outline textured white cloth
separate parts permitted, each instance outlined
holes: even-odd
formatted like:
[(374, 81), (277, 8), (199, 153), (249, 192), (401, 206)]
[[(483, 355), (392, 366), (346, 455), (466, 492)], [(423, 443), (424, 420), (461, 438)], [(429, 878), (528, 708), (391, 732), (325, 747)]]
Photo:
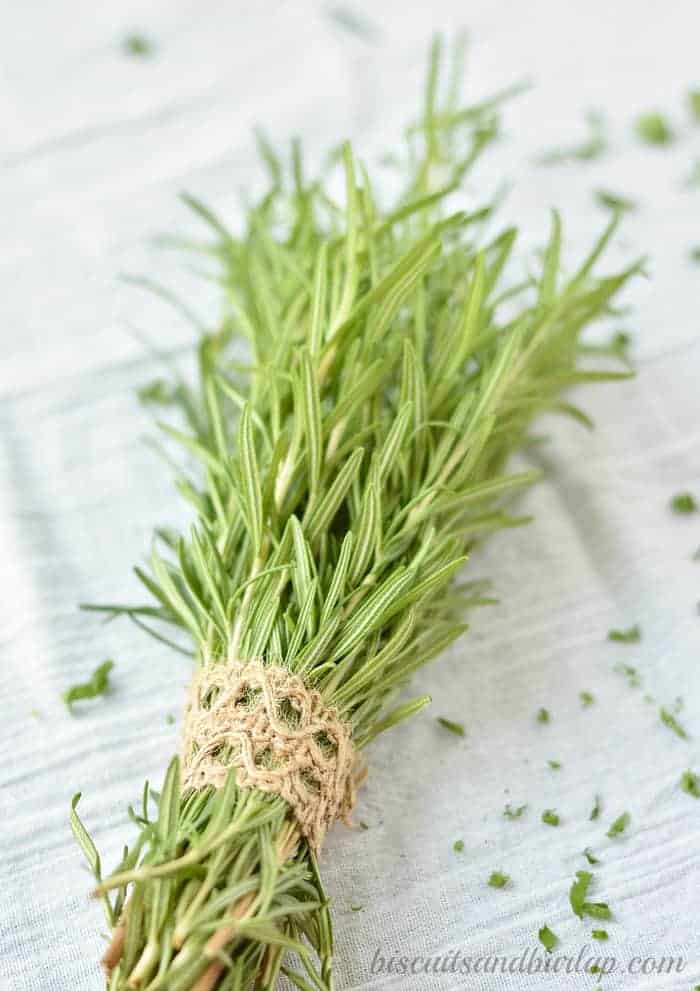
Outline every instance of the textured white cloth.
[[(147, 549), (152, 527), (184, 519), (166, 470), (141, 440), (151, 426), (133, 391), (160, 371), (142, 342), (185, 359), (194, 331), (160, 301), (116, 281), (120, 272), (146, 273), (172, 286), (202, 315), (213, 312), (208, 287), (183, 270), (182, 258), (153, 248), (156, 232), (200, 232), (174, 195), (186, 187), (235, 220), (239, 188), (254, 182), (252, 126), (260, 123), (275, 138), (302, 134), (312, 154), (349, 133), (371, 160), (415, 110), (429, 34), (466, 24), (472, 34), (468, 89), (475, 98), (522, 77), (537, 85), (506, 112), (506, 137), (469, 184), (482, 202), (506, 176), (515, 184), (502, 212), (521, 224), (523, 260), (545, 236), (551, 204), (564, 210), (569, 258), (578, 258), (604, 221), (590, 190), (602, 185), (641, 201), (614, 248), (616, 262), (648, 251), (651, 281), (638, 281), (627, 295), (640, 375), (633, 383), (588, 390), (580, 398), (600, 424), (592, 435), (570, 424), (551, 424), (552, 444), (540, 453), (551, 474), (525, 501), (538, 518), (533, 526), (500, 535), (469, 566), (471, 576), (492, 576), (503, 604), (475, 614), (471, 633), (417, 680), (416, 690), (432, 692), (433, 708), (376, 744), (358, 813), (369, 831), (335, 830), (324, 848), (323, 869), (337, 924), (337, 988), (516, 991), (594, 986), (592, 976), (372, 975), (374, 955), (420, 957), (455, 951), (522, 956), (546, 922), (574, 957), (591, 933), (568, 908), (568, 888), (588, 845), (600, 856), (594, 898), (608, 900), (616, 916), (603, 952), (617, 956), (623, 972), (600, 981), (606, 990), (687, 991), (700, 981), (700, 802), (679, 791), (679, 775), (690, 766), (700, 772), (700, 620), (698, 616), (700, 517), (673, 517), (667, 506), (674, 491), (700, 488), (700, 269), (688, 261), (688, 248), (700, 240), (700, 192), (682, 188), (700, 146), (682, 101), (686, 87), (700, 84), (696, 0), (642, 6), (635, 0), (494, 2), (361, 5), (380, 32), (371, 43), (343, 28), (324, 3), (251, 4), (178, 0), (100, 4), (63, 1), (6, 5), (0, 39), (2, 365), (0, 371), (0, 988), (81, 991), (98, 987), (102, 919), (68, 827), (69, 798), (82, 789), (81, 810), (110, 866), (129, 831), (125, 811), (147, 777), (159, 781), (178, 734), (165, 715), (180, 712), (189, 664), (123, 622), (106, 625), (76, 609), (76, 602), (141, 599), (131, 566)], [(612, 151), (597, 163), (545, 170), (531, 162), (545, 147), (578, 139), (589, 106), (609, 113)], [(115, 659), (113, 695), (68, 715), (59, 695), (108, 655)], [(641, 147), (630, 130), (634, 114), (653, 106), (669, 111), (680, 138), (668, 151)], [(632, 957), (683, 955), (684, 972), (647, 977), (624, 972)], [(682, 696), (690, 742), (679, 740), (658, 719), (658, 705)], [(140, 61), (123, 56), (120, 41), (133, 28), (153, 36), (157, 57)], [(609, 645), (606, 630), (638, 622), (644, 631), (638, 646)], [(625, 837), (605, 839), (608, 822), (627, 808), (633, 819)], [(622, 660), (640, 669), (644, 687), (633, 690), (613, 667)], [(462, 741), (436, 725), (438, 713), (463, 721), (469, 733)], [(511, 874), (513, 885), (499, 892), (485, 883), (495, 868)], [(500, 815), (505, 802), (530, 805), (522, 819), (511, 823)], [(558, 830), (539, 822), (549, 806), (563, 817)], [(600, 822), (587, 819), (596, 792), (604, 801)], [(596, 704), (583, 711), (578, 692), (593, 691)], [(540, 705), (552, 712), (550, 726), (535, 723)]]

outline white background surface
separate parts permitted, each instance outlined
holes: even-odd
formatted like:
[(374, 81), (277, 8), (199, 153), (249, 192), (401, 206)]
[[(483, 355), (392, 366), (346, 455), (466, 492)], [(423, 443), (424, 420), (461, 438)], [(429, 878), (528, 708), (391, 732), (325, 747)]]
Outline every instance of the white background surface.
[[(479, 97), (515, 79), (530, 78), (536, 87), (505, 112), (507, 134), (470, 186), (480, 202), (506, 178), (514, 183), (503, 213), (522, 224), (522, 261), (545, 234), (551, 204), (564, 210), (570, 258), (583, 251), (603, 221), (590, 190), (603, 184), (642, 202), (615, 245), (618, 262), (647, 251), (651, 276), (628, 293), (639, 377), (623, 387), (605, 387), (581, 397), (599, 423), (596, 434), (558, 423), (546, 457), (551, 476), (526, 501), (539, 518), (533, 527), (501, 535), (471, 563), (471, 575), (494, 577), (502, 605), (475, 615), (473, 631), (418, 680), (434, 696), (433, 710), (376, 744), (358, 814), (369, 832), (334, 831), (322, 862), (337, 921), (337, 988), (532, 990), (595, 986), (592, 976), (371, 977), (374, 951), (388, 955), (522, 954), (545, 922), (561, 937), (561, 951), (576, 955), (591, 931), (571, 914), (566, 893), (587, 844), (600, 855), (595, 897), (609, 901), (616, 915), (605, 950), (625, 965), (633, 956), (683, 954), (687, 968), (674, 976), (605, 978), (604, 989), (687, 991), (700, 981), (700, 803), (680, 792), (677, 780), (688, 766), (700, 771), (700, 564), (690, 559), (700, 540), (699, 519), (672, 517), (667, 502), (677, 489), (700, 489), (700, 269), (687, 261), (688, 248), (700, 240), (700, 193), (681, 188), (700, 144), (683, 108), (684, 91), (700, 81), (700, 16), (696, 2), (497, 2), (364, 5), (380, 32), (374, 45), (341, 30), (322, 3), (4, 3), (0, 39), (0, 242), (0, 652), (0, 988), (80, 990), (98, 987), (102, 920), (68, 829), (69, 796), (83, 790), (82, 811), (110, 865), (128, 832), (125, 811), (147, 776), (157, 782), (177, 740), (166, 714), (179, 711), (188, 664), (126, 624), (103, 625), (76, 609), (76, 602), (141, 598), (129, 568), (147, 549), (151, 527), (183, 519), (166, 471), (141, 440), (151, 428), (133, 390), (161, 371), (137, 335), (164, 351), (186, 355), (193, 330), (161, 303), (117, 281), (120, 272), (146, 273), (174, 286), (205, 316), (215, 310), (206, 288), (151, 242), (153, 234), (197, 229), (175, 198), (186, 187), (235, 222), (239, 190), (256, 182), (251, 128), (259, 123), (278, 141), (300, 133), (312, 154), (349, 134), (371, 162), (416, 110), (428, 37), (434, 29), (470, 28), (469, 96)], [(588, 107), (608, 112), (613, 150), (597, 164), (549, 169), (532, 166), (538, 151), (579, 137)], [(85, 678), (106, 655), (116, 660), (113, 695), (70, 716), (59, 699), (66, 685)], [(682, 139), (670, 150), (643, 149), (630, 133), (634, 113), (657, 106), (671, 113)], [(666, 705), (682, 694), (690, 742), (680, 741), (661, 724), (644, 691)], [(151, 35), (159, 48), (153, 60), (127, 59), (119, 42), (133, 28)], [(607, 629), (637, 621), (644, 627), (641, 645), (626, 647), (605, 643)], [(625, 808), (633, 815), (628, 835), (614, 843), (604, 838), (606, 825)], [(644, 687), (635, 691), (612, 669), (619, 660), (639, 667)], [(469, 735), (460, 741), (435, 725), (437, 713), (464, 721)], [(512, 875), (512, 888), (495, 892), (484, 883), (494, 868)], [(517, 823), (500, 816), (506, 801), (530, 806)], [(538, 821), (548, 806), (563, 816), (559, 830)], [(604, 798), (601, 822), (587, 821), (595, 792)], [(533, 716), (542, 704), (552, 712), (551, 726), (538, 726)], [(594, 691), (598, 703), (582, 712), (577, 692)], [(558, 775), (547, 769), (549, 757), (563, 762)]]

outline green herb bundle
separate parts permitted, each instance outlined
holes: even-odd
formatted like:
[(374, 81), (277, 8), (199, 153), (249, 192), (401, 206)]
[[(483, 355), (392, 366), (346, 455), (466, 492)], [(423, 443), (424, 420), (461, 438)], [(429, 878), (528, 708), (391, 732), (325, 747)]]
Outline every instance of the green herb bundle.
[[(163, 639), (163, 623), (187, 634), (200, 667), (259, 659), (300, 675), (349, 726), (358, 752), (384, 731), (422, 709), (430, 698), (395, 701), (409, 677), (463, 633), (465, 610), (484, 599), (478, 584), (455, 581), (476, 539), (522, 521), (507, 511), (513, 494), (536, 479), (536, 472), (506, 473), (509, 455), (526, 441), (533, 416), (552, 410), (588, 420), (561, 396), (569, 386), (628, 374), (580, 367), (580, 335), (587, 324), (604, 315), (638, 265), (611, 276), (595, 277), (592, 271), (614, 230), (613, 221), (580, 267), (566, 280), (560, 274), (561, 223), (555, 213), (540, 273), (515, 286), (503, 278), (517, 236), (514, 228), (487, 239), (481, 227), (492, 208), (448, 213), (447, 205), (465, 173), (496, 133), (496, 100), (462, 110), (453, 80), (444, 99), (438, 98), (438, 45), (434, 46), (423, 114), (407, 133), (406, 186), (391, 210), (379, 210), (369, 178), (347, 144), (336, 158), (344, 174), (344, 203), (335, 203), (322, 179), (306, 180), (296, 147), (290, 176), (266, 144), (263, 149), (271, 186), (249, 213), (245, 230), (237, 236), (199, 202), (188, 200), (214, 233), (207, 250), (216, 260), (225, 312), (220, 328), (200, 339), (198, 386), (179, 380), (156, 396), (175, 405), (182, 422), (163, 428), (200, 466), (194, 474), (179, 473), (177, 490), (193, 504), (197, 519), (188, 534), (159, 533), (148, 570), (136, 569), (154, 602), (143, 607), (105, 607), (109, 614), (125, 613)], [(112, 875), (103, 878), (99, 857), (73, 806), (72, 823), (96, 877), (113, 935), (105, 960), (111, 991), (274, 988), (281, 972), (299, 989), (331, 988), (332, 928), (316, 859), (280, 797), (240, 787), (232, 770), (223, 788), (182, 792), (179, 760), (173, 759), (160, 794), (145, 788), (140, 811), (129, 810), (139, 834)], [(240, 361), (242, 339), (250, 357)]]

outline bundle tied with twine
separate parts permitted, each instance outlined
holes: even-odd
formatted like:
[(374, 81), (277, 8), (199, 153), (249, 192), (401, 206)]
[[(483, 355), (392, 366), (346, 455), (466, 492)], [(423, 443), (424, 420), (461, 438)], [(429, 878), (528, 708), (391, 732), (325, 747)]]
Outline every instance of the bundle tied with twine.
[(347, 823), (355, 803), (355, 768), (357, 759), (349, 727), (325, 704), (321, 695), (279, 664), (267, 666), (259, 659), (245, 663), (213, 664), (197, 672), (189, 689), (185, 710), (182, 748), (183, 792), (210, 787), (221, 788), (233, 767), (239, 785), (279, 796), (291, 807), (293, 819), (317, 856), (327, 830), (338, 818)]
[(492, 602), (482, 581), (458, 577), (473, 547), (490, 533), (528, 522), (512, 510), (512, 497), (539, 477), (535, 470), (508, 471), (510, 454), (528, 445), (533, 417), (552, 411), (591, 424), (563, 393), (578, 383), (626, 377), (590, 361), (595, 347), (580, 340), (585, 327), (613, 312), (615, 298), (640, 265), (606, 276), (594, 271), (616, 228), (614, 219), (578, 267), (562, 276), (562, 223), (554, 212), (548, 244), (522, 281), (512, 277), (516, 229), (490, 230), (494, 204), (471, 205), (462, 189), (464, 177), (497, 134), (499, 97), (465, 109), (459, 103), (459, 52), (442, 95), (439, 46), (433, 48), (423, 111), (409, 129), (399, 174), (406, 182), (390, 209), (380, 209), (370, 177), (347, 145), (331, 161), (342, 166), (346, 193), (338, 204), (324, 175), (306, 178), (298, 145), (289, 171), (265, 141), (261, 147), (271, 182), (236, 235), (200, 201), (186, 199), (214, 236), (194, 249), (213, 262), (223, 306), (221, 326), (201, 333), (196, 387), (180, 377), (144, 389), (145, 400), (172, 407), (164, 435), (185, 452), (188, 467), (177, 470), (177, 491), (194, 509), (195, 523), (184, 535), (158, 529), (149, 567), (135, 569), (151, 598), (143, 605), (101, 607), (108, 616), (127, 615), (167, 645), (193, 653), (198, 666), (186, 716), (183, 768), (174, 757), (158, 794), (145, 787), (141, 806), (129, 812), (138, 834), (113, 873), (104, 877), (99, 856), (73, 805), (71, 822), (93, 871), (113, 936), (105, 957), (109, 991), (272, 991), (283, 974), (300, 991), (332, 989), (332, 919), (316, 855), (329, 822), (352, 809), (352, 762), (377, 736), (422, 710), (430, 697), (398, 698), (412, 676), (464, 632), (466, 610)]

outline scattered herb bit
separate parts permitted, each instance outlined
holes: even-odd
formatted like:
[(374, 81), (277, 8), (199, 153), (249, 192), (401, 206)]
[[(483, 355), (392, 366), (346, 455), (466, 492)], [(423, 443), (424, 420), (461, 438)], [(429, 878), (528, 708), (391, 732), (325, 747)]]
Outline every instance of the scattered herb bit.
[(35, 709), (30, 710), (30, 716), (35, 719), (37, 720), (41, 719), (41, 713), (39, 709), (33, 708)]
[(636, 131), (639, 138), (648, 144), (661, 145), (665, 145), (671, 143), (674, 139), (674, 134), (670, 126), (664, 116), (658, 112), (649, 112), (640, 116), (636, 122)]
[(124, 50), (129, 56), (146, 58), (151, 56), (154, 52), (154, 46), (151, 40), (144, 35), (139, 33), (132, 33), (125, 38), (123, 44)]
[(365, 831), (369, 830), (369, 827), (367, 823), (363, 821), (359, 821), (359, 826), (361, 830)]
[(694, 263), (700, 263), (700, 245), (696, 245), (689, 250), (689, 256), (690, 260)]
[(608, 634), (608, 640), (621, 643), (635, 643), (640, 641), (641, 637), (641, 630), (638, 624), (633, 624), (635, 625), (625, 630), (619, 629), (610, 630)]
[(682, 774), (680, 782), (681, 789), (688, 794), (695, 798), (700, 798), (700, 777), (690, 770), (687, 770)]
[(503, 811), (503, 816), (509, 819), (514, 820), (519, 818), (523, 815), (527, 808), (527, 804), (524, 804), (518, 807), (514, 808), (509, 804), (507, 804)]
[(168, 713), (166, 716), (166, 722), (168, 725), (172, 725), (176, 722), (176, 718), (175, 717), (172, 713)]
[(628, 664), (618, 663), (613, 670), (626, 676), (628, 680), (629, 686), (634, 688), (639, 687), (641, 683), (641, 679), (636, 668)]
[(585, 848), (583, 853), (587, 860), (590, 865), (596, 865), (600, 863), (600, 860), (592, 852), (589, 848)]
[(585, 691), (578, 694), (584, 708), (590, 706), (595, 702), (595, 698), (593, 694), (587, 691)]
[(699, 546), (694, 553), (692, 557), (693, 562), (694, 561), (700, 561), (700, 546)]
[(93, 673), (89, 681), (71, 686), (62, 695), (63, 700), (70, 710), (75, 701), (86, 699), (91, 699), (106, 693), (109, 687), (109, 674), (115, 663), (111, 660), (105, 660)]
[(596, 975), (600, 973), (601, 973), (601, 968), (599, 964), (592, 964), (589, 969), (589, 973)]
[(597, 820), (600, 816), (602, 809), (602, 802), (600, 796), (596, 795), (593, 808), (590, 814), (589, 819), (591, 821)]
[(544, 708), (539, 708), (537, 715), (537, 721), (542, 724), (548, 724), (551, 718), (548, 710)]
[(488, 885), (495, 888), (503, 888), (511, 881), (509, 876), (498, 871), (493, 871), (488, 881)]
[(560, 770), (562, 766), (561, 762), (554, 760), (548, 760), (548, 766), (553, 770)]
[(688, 735), (686, 731), (676, 718), (674, 714), (664, 707), (660, 707), (660, 717), (662, 722), (680, 738), (685, 740), (688, 739)]
[(548, 953), (551, 953), (559, 941), (558, 937), (545, 925), (538, 931), (538, 937), (540, 942)]
[(614, 838), (624, 833), (631, 819), (629, 812), (624, 812), (612, 822), (606, 834), (610, 838)]
[(458, 853), (464, 851), (464, 841), (461, 839), (459, 839), (454, 842), (453, 846), (453, 850)]
[(538, 160), (539, 165), (553, 165), (579, 161), (590, 161), (601, 157), (607, 149), (607, 143), (603, 116), (599, 112), (591, 111), (585, 117), (590, 132), (588, 137), (581, 143), (562, 148), (554, 149), (543, 154)]
[(616, 331), (612, 336), (610, 346), (612, 350), (622, 355), (626, 355), (632, 341), (631, 335), (625, 331)]
[(688, 492), (684, 492), (675, 495), (671, 501), (671, 507), (674, 512), (678, 514), (689, 514), (697, 512), (698, 508), (697, 502), (692, 494)]
[(465, 736), (465, 730), (462, 724), (443, 717), (437, 717), (437, 721), (443, 728), (456, 735)]
[(543, 812), (541, 818), (542, 822), (551, 826), (555, 827), (560, 825), (560, 817), (554, 810), (548, 809)]
[(592, 931), (591, 935), (593, 939), (603, 941), (608, 940), (609, 936), (608, 932), (603, 929), (596, 929)]
[(688, 102), (691, 114), (695, 117), (698, 122), (700, 122), (700, 88), (694, 88), (689, 91), (688, 96)]
[(612, 919), (612, 913), (607, 903), (600, 902), (594, 903), (590, 903), (586, 902), (584, 906), (584, 914), (595, 919), (608, 921)]
[(583, 918), (584, 910), (588, 889), (593, 878), (592, 873), (585, 871), (576, 871), (576, 880), (572, 883), (569, 894), (569, 898), (572, 910), (579, 918)]
[(596, 201), (600, 206), (618, 213), (631, 212), (637, 210), (638, 204), (633, 200), (619, 195), (607, 190), (597, 189), (594, 194)]
[(364, 911), (363, 910), (364, 906), (358, 905), (351, 905), (351, 911), (356, 912)]
[(142, 404), (151, 404), (165, 406), (170, 405), (177, 401), (176, 392), (168, 383), (161, 379), (155, 379), (137, 389), (137, 397)]
[(328, 8), (328, 16), (345, 30), (365, 41), (375, 43), (378, 39), (380, 33), (375, 25), (352, 9), (343, 5), (334, 5)]

